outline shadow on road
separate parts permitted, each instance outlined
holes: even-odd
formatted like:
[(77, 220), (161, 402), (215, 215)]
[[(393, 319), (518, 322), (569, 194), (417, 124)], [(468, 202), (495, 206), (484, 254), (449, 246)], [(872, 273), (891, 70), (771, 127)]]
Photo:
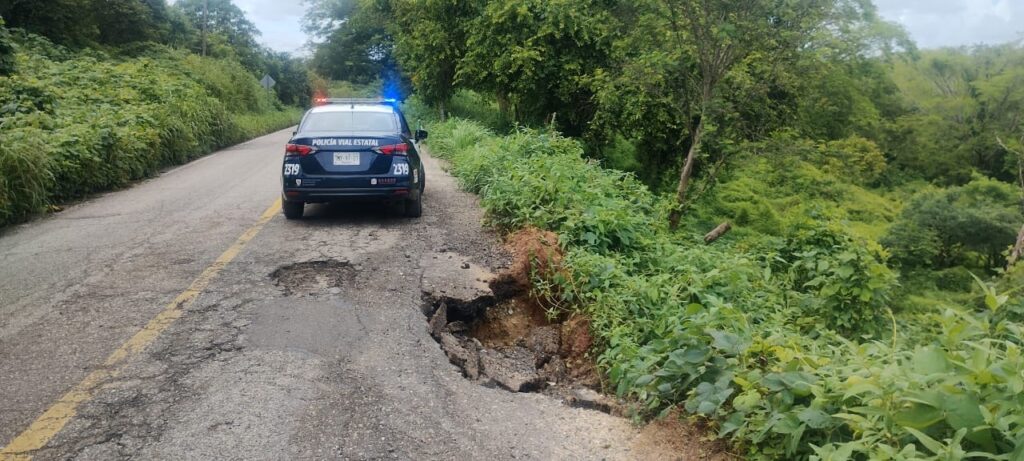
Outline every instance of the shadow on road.
[(295, 221), (303, 225), (326, 226), (342, 224), (353, 224), (357, 225), (364, 224), (400, 224), (410, 220), (403, 216), (403, 204), (399, 202), (392, 203), (372, 202), (362, 202), (315, 204), (307, 204), (302, 221)]

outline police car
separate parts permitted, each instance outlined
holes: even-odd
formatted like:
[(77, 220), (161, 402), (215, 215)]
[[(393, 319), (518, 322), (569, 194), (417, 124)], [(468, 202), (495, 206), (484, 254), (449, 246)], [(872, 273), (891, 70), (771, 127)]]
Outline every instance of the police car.
[(394, 101), (369, 99), (327, 99), (316, 101), (320, 105), (307, 111), (286, 147), (282, 170), (283, 200), (283, 213), (289, 220), (302, 218), (305, 204), (355, 200), (401, 201), (404, 205), (404, 214), (409, 217), (421, 217), (425, 172), (414, 143), (427, 138), (427, 132), (420, 130), (411, 132), (405, 118)]

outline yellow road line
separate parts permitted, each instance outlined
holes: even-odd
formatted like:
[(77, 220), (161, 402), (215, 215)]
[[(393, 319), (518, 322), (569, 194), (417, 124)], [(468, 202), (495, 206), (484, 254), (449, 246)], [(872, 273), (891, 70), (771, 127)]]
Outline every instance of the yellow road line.
[(141, 352), (182, 315), (228, 264), (237, 257), (244, 248), (281, 209), (280, 198), (264, 212), (256, 223), (244, 233), (208, 267), (180, 294), (143, 328), (111, 354), (104, 362), (104, 367), (92, 372), (51, 406), (26, 429), (0, 451), (0, 461), (30, 461), (32, 452), (44, 447), (75, 415), (79, 405), (93, 397), (101, 384), (120, 374), (119, 367), (123, 362)]

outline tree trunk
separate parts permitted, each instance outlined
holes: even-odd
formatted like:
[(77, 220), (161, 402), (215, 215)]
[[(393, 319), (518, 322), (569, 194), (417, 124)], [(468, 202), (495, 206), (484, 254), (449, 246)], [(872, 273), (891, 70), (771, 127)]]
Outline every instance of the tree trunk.
[(670, 229), (674, 230), (677, 229), (682, 215), (682, 208), (686, 201), (687, 195), (688, 184), (693, 171), (696, 156), (700, 150), (704, 124), (704, 115), (702, 114), (699, 122), (693, 133), (692, 142), (680, 175), (677, 192), (677, 206), (671, 213), (669, 218)]
[(511, 105), (508, 97), (503, 91), (498, 91), (495, 96), (497, 101), (500, 114), (511, 118), (515, 116), (511, 113)]
[(440, 122), (444, 122), (448, 120), (447, 119), (446, 105), (444, 100), (441, 100), (438, 104), (438, 106), (440, 114)]
[(712, 243), (730, 231), (732, 227), (730, 222), (727, 221), (722, 223), (710, 232), (704, 236), (704, 241), (707, 245)]
[(1009, 270), (1024, 254), (1024, 227), (1023, 225), (1020, 231), (1015, 245), (1009, 256), (1008, 261), (1007, 269)]

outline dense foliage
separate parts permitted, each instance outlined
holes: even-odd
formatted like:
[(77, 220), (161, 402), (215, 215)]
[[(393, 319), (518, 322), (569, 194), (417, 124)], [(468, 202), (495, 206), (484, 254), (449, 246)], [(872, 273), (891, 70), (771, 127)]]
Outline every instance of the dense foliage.
[[(1024, 227), (1024, 47), (1019, 44), (920, 51), (899, 27), (880, 18), (871, 0), (726, 1), (722, 0), (594, 1), (472, 0), (311, 0), (322, 40), (316, 51), (334, 78), (373, 81), (397, 64), (418, 91), (421, 117), (452, 115), (471, 118), (490, 128), (461, 120), (436, 125), (429, 141), (435, 152), (448, 158), (466, 188), (480, 194), (492, 224), (509, 229), (532, 225), (559, 232), (566, 254), (563, 269), (536, 286), (557, 308), (585, 312), (591, 319), (601, 363), (613, 389), (642, 403), (645, 417), (677, 407), (711, 419), (720, 435), (731, 439), (755, 459), (1024, 459), (1024, 411), (1019, 321), (1024, 320), (1023, 265)], [(733, 232), (706, 247), (698, 236), (727, 220)]]
[(0, 15), (7, 19), (8, 27), (21, 28), (44, 35), (63, 46), (80, 47), (95, 45), (121, 45), (129, 43), (170, 40), (186, 26), (181, 18), (162, 0), (11, 0), (0, 3)]
[(14, 49), (10, 38), (10, 34), (4, 26), (5, 25), (1, 16), (0, 18), (0, 76), (7, 75), (14, 71)]
[[(201, 56), (190, 51), (151, 42), (152, 36), (139, 37), (134, 45), (118, 48), (96, 46), (94, 40), (105, 43), (102, 35), (89, 35), (97, 17), (91, 13), (67, 20), (82, 30), (55, 31), (61, 40), (79, 46), (85, 41), (95, 46), (72, 49), (22, 29), (8, 30), (0, 26), (0, 225), (12, 224), (60, 203), (92, 193), (120, 187), (157, 172), (162, 167), (182, 163), (212, 150), (294, 124), (299, 119), (299, 109), (287, 106), (276, 95), (261, 88), (254, 72), (230, 56)], [(45, 19), (61, 19), (63, 12), (41, 10), (16, 2), (4, 5), (23, 26), (42, 27)], [(304, 68), (290, 82), (286, 77), (283, 87), (292, 93), (286, 103), (297, 104), (309, 98), (308, 81)], [(175, 8), (165, 8), (163, 1), (141, 2), (124, 2), (172, 16)], [(125, 31), (122, 38), (135, 36)], [(129, 21), (122, 27), (136, 27)]]
[(557, 2), (513, 1), (311, 0), (310, 25), (324, 41), (316, 48), (318, 69), (334, 78), (368, 82), (400, 66), (423, 98), (443, 113), (460, 90), (471, 89), (495, 101), (504, 118), (525, 125), (555, 123), (560, 132), (583, 139), (587, 155), (632, 171), (656, 192), (675, 192), (681, 208), (675, 214), (684, 216), (725, 165), (751, 141), (759, 142), (785, 132), (796, 142), (836, 146), (835, 152), (871, 154), (864, 166), (854, 157), (827, 159), (833, 167), (855, 167), (867, 186), (899, 186), (919, 179), (943, 186), (966, 184), (974, 172), (1003, 181), (1017, 181), (1023, 132), (1020, 114), (1024, 103), (1024, 49), (1011, 45), (952, 50), (918, 51), (900, 28), (879, 18), (875, 7), (869, 0), (805, 0), (794, 2), (619, 1)]
[[(881, 248), (851, 234), (841, 219), (822, 217), (785, 237), (766, 237), (706, 246), (694, 235), (670, 233), (663, 220), (669, 208), (632, 177), (585, 160), (581, 143), (550, 132), (525, 130), (501, 138), (476, 123), (456, 119), (431, 126), (431, 153), (448, 159), (464, 187), (481, 195), (490, 223), (506, 230), (531, 225), (558, 231), (566, 254), (562, 269), (535, 281), (539, 294), (553, 301), (553, 307), (586, 311), (601, 342), (599, 361), (606, 369), (612, 390), (640, 401), (648, 413), (678, 406), (716, 422), (718, 434), (734, 441), (751, 459), (1019, 459), (1024, 448), (1024, 358), (1021, 354), (1022, 324), (1006, 320), (1021, 299), (982, 282), (977, 306), (935, 306), (925, 313), (893, 313), (890, 307), (897, 283)], [(866, 339), (851, 340), (839, 333), (873, 334)]]
[(146, 50), (146, 43), (157, 43), (194, 52), (200, 55), (237, 61), (258, 79), (265, 73), (277, 80), (275, 89), (281, 102), (292, 105), (308, 105), (311, 92), (308, 72), (303, 61), (284, 53), (277, 53), (260, 45), (257, 40), (260, 33), (240, 8), (230, 0), (179, 0), (170, 4), (165, 0), (11, 0), (0, 3), (0, 16), (6, 20), (8, 28), (17, 28), (43, 36), (72, 50), (99, 49), (113, 55), (125, 54), (130, 55)]
[(399, 98), (409, 93), (407, 78), (400, 71), (395, 57), (394, 38), (387, 27), (396, 23), (389, 3), (375, 0), (308, 0), (309, 8), (304, 19), (305, 27), (320, 44), (314, 50), (311, 66), (317, 73), (331, 79), (342, 80), (357, 84), (367, 84), (377, 81), (383, 81), (385, 95), (392, 98)]
[(930, 267), (943, 269), (960, 265), (996, 267), (1004, 262), (1003, 252), (1014, 243), (1020, 220), (1020, 193), (1010, 184), (981, 177), (963, 186), (940, 189), (927, 189), (914, 195), (883, 241), (891, 249), (903, 267)]

